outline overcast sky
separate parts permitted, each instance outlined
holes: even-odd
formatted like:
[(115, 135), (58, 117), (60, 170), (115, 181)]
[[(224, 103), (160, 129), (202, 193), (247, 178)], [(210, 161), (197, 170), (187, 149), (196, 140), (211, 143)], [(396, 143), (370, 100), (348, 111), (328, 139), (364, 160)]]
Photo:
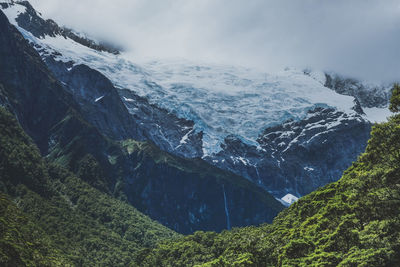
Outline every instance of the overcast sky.
[(214, 63), (232, 64), (258, 68), (267, 71), (279, 70), (287, 66), (304, 67), (333, 71), (363, 79), (386, 81), (400, 80), (400, 0), (394, 0), (291, 0), (191, 0), (57, 0), (31, 0), (31, 4), (47, 18), (52, 18), (60, 24), (86, 32), (97, 38), (112, 42), (122, 46), (137, 60), (160, 58), (173, 58), (178, 57)]

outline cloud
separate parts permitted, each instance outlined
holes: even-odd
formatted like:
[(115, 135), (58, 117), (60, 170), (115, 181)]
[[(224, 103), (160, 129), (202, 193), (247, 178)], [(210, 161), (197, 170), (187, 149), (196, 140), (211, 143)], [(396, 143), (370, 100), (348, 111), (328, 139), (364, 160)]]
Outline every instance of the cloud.
[(287, 66), (304, 67), (333, 71), (363, 79), (385, 81), (400, 80), (400, 3), (396, 0), (377, 1), (373, 0), (338, 0), (332, 1), (310, 0), (297, 1), (281, 0), (270, 1), (262, 0), (195, 0), (191, 1), (183, 0), (68, 0), (31, 0), (31, 2), (45, 17), (52, 18), (59, 23), (90, 34), (97, 38), (123, 46), (136, 60), (179, 57), (216, 63), (243, 65), (269, 71), (281, 69)]

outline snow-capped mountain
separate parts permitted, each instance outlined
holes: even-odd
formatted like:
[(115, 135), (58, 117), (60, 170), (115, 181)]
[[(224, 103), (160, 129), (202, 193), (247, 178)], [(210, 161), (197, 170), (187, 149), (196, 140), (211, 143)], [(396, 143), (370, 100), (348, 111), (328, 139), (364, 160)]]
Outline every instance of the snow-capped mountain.
[[(6, 162), (0, 181), (4, 185), (1, 190), (19, 199), (20, 193), (14, 194), (14, 189), (7, 190), (8, 185), (36, 190), (39, 195), (53, 198), (61, 197), (72, 212), (76, 212), (72, 201), (79, 201), (74, 197), (64, 198), (65, 194), (55, 188), (60, 188), (58, 183), (76, 175), (79, 180), (111, 197), (123, 200), (160, 223), (181, 233), (191, 233), (197, 230), (221, 231), (228, 228), (270, 222), (283, 207), (273, 196), (243, 177), (213, 166), (201, 159), (185, 159), (166, 152), (147, 141), (141, 142), (131, 138), (141, 134), (140, 121), (129, 113), (112, 82), (99, 72), (84, 65), (72, 66), (46, 58), (47, 64), (52, 66), (52, 72), (38, 53), (11, 23), (0, 9), (0, 107), (2, 115), (2, 137), (6, 131), (6, 139), (2, 138), (2, 153), (4, 145), (13, 150), (14, 144), (8, 142), (8, 134), (21, 126), (30, 138), (20, 131), (15, 134), (31, 143), (30, 137), (50, 165), (62, 165), (66, 169), (49, 181), (45, 181), (49, 176), (47, 170), (31, 171), (21, 176), (19, 171)], [(136, 104), (141, 106), (141, 111), (151, 119), (150, 113), (157, 109), (138, 98)], [(34, 146), (26, 146), (29, 159), (21, 158), (24, 163), (30, 161), (38, 151)], [(165, 111), (158, 109), (157, 117), (163, 115)], [(13, 115), (6, 115), (9, 119), (4, 118), (8, 111)], [(95, 197), (102, 193), (94, 191)], [(73, 190), (74, 195), (83, 195)], [(168, 124), (167, 116), (162, 119)], [(18, 126), (12, 116), (19, 122)], [(43, 162), (41, 166), (49, 166)], [(187, 121), (179, 120), (182, 124)]]
[[(134, 120), (121, 138), (131, 137), (150, 140), (164, 150), (185, 157), (200, 157), (219, 167), (244, 176), (272, 193), (283, 201), (295, 199), (339, 178), (341, 174), (365, 148), (372, 122), (384, 120), (388, 113), (385, 108), (390, 94), (390, 86), (370, 85), (351, 79), (345, 79), (333, 74), (326, 74), (322, 72), (291, 69), (272, 74), (241, 67), (199, 64), (181, 60), (173, 61), (153, 61), (139, 65), (117, 50), (87, 39), (59, 26), (53, 21), (44, 19), (26, 2), (1, 1), (1, 8), (9, 19), (40, 54), (57, 77), (68, 86), (75, 95), (79, 95), (82, 105), (100, 104), (105, 94), (99, 91), (97, 95), (85, 95), (83, 77), (78, 81), (74, 72), (78, 66), (86, 65), (106, 76), (119, 91), (119, 96)], [(120, 129), (114, 126), (115, 131), (108, 134), (117, 134)], [(107, 114), (107, 106), (103, 106), (103, 112)], [(287, 198), (287, 193), (294, 197)]]

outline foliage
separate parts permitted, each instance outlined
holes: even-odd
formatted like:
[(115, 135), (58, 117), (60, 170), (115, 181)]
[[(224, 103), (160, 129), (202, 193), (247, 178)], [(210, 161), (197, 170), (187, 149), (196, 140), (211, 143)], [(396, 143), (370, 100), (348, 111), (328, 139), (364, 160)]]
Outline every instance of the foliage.
[(263, 225), (259, 227), (244, 227), (222, 232), (221, 234), (198, 232), (175, 241), (165, 241), (154, 249), (143, 251), (137, 259), (142, 266), (301, 266), (400, 266), (400, 215), (399, 211), (400, 199), (400, 115), (391, 117), (389, 122), (374, 126), (366, 152), (347, 170), (339, 181), (328, 185), (302, 198), (287, 209), (281, 212), (271, 225)]
[(395, 112), (399, 112), (400, 110), (400, 85), (396, 83), (397, 84), (394, 84), (392, 91), (392, 95), (390, 100), (390, 104), (389, 107), (390, 111)]
[[(388, 122), (374, 126), (366, 151), (343, 175), (339, 181), (328, 185), (304, 197), (279, 214), (272, 224), (232, 229), (219, 234), (212, 232), (199, 232), (177, 239), (178, 235), (146, 217), (129, 205), (103, 193), (58, 165), (44, 162), (41, 158), (38, 151), (10, 114), (0, 108), (0, 188), (6, 195), (0, 195), (0, 263), (6, 266), (45, 265), (81, 265), (114, 266), (131, 264), (141, 266), (400, 266), (400, 126), (400, 115), (392, 116)], [(107, 180), (97, 179), (103, 176), (96, 163), (88, 156), (82, 158), (78, 166), (79, 176), (88, 176), (88, 181), (99, 182), (98, 187), (103, 187)], [(146, 151), (156, 159), (174, 164), (167, 154), (152, 153), (152, 145), (147, 145)], [(123, 143), (129, 153), (139, 148), (144, 152), (143, 143)], [(178, 163), (185, 168), (189, 165)]]
[[(0, 179), (1, 189), (16, 205), (4, 200), (6, 196), (0, 198), (0, 265), (20, 266), (31, 265), (53, 266), (58, 264), (85, 266), (91, 265), (102, 266), (126, 266), (131, 262), (134, 255), (140, 248), (153, 246), (160, 240), (175, 238), (177, 234), (142, 214), (130, 205), (96, 189), (57, 164), (45, 162), (41, 157), (38, 150), (9, 113), (0, 107)], [(89, 175), (88, 180), (94, 179), (99, 172), (97, 166), (90, 157), (85, 157), (82, 162), (80, 175)]]
[(56, 266), (63, 266), (68, 265), (68, 262), (62, 253), (54, 248), (55, 247), (50, 238), (35, 223), (10, 201), (5, 195), (0, 193), (0, 263), (4, 266), (21, 266), (25, 265)]

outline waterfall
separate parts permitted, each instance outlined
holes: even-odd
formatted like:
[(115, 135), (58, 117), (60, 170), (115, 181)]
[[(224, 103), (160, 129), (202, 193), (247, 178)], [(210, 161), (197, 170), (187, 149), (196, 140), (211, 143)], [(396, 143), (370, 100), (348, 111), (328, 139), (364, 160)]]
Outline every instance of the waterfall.
[(256, 165), (255, 168), (257, 175), (258, 179), (258, 183), (261, 184), (262, 183), (260, 177), (259, 173), (258, 168)]
[(223, 189), (223, 193), (224, 199), (225, 210), (227, 225), (227, 229), (229, 230), (231, 229), (230, 224), (230, 220), (228, 207), (227, 202), (225, 190), (224, 185), (222, 185)]

